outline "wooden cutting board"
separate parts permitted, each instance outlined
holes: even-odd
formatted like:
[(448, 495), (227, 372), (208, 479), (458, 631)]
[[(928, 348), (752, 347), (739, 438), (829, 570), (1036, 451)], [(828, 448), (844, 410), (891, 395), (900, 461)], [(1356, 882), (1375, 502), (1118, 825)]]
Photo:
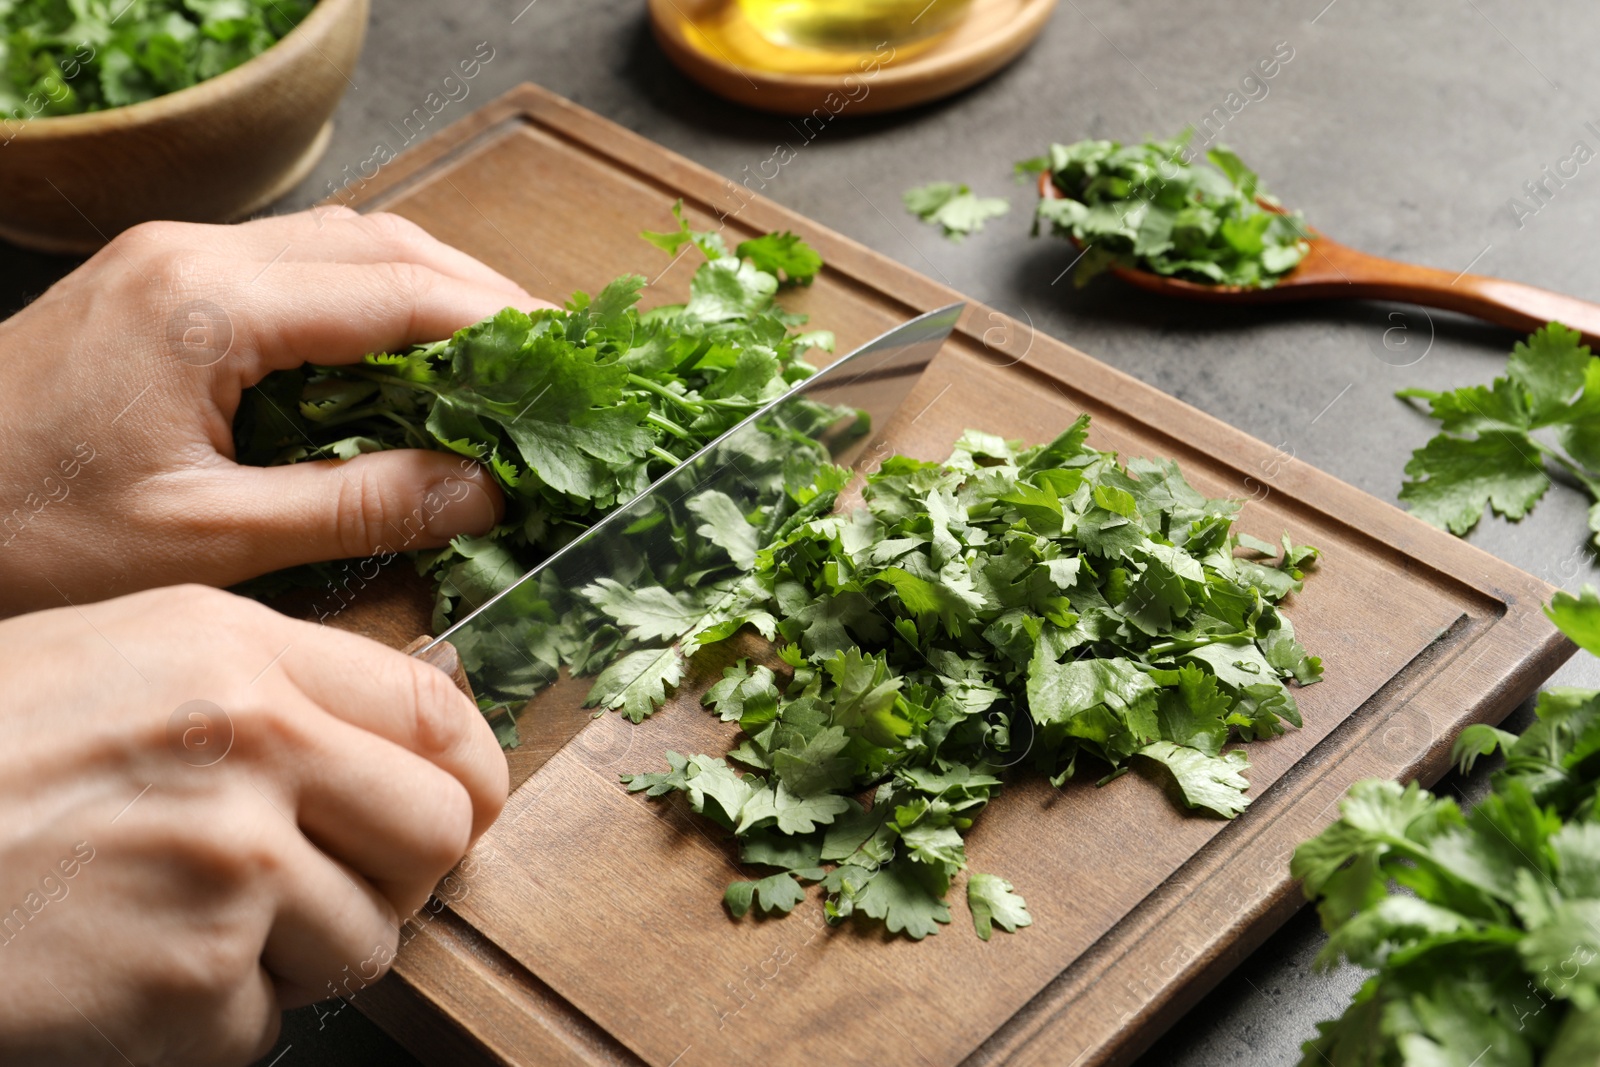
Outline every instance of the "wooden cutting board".
[[(1130, 774), (1101, 789), (1080, 780), (1059, 791), (1025, 774), (1010, 783), (968, 837), (972, 867), (1006, 876), (1027, 899), (1034, 926), (984, 943), (973, 934), (959, 886), (951, 895), (955, 922), (920, 944), (857, 927), (827, 928), (814, 896), (789, 919), (733, 922), (720, 906), (722, 889), (741, 873), (726, 840), (680, 807), (626, 794), (616, 775), (661, 767), (664, 750), (724, 752), (728, 735), (695, 701), (715, 665), (702, 665), (673, 704), (640, 727), (580, 710), (577, 695), (549, 701), (513, 761), (517, 788), (500, 820), (411, 925), (393, 976), (370, 987), (346, 982), (354, 1003), (429, 1062), (516, 1064), (1041, 1064), (1085, 1066), (1129, 1061), (1300, 905), (1286, 866), (1294, 846), (1329, 823), (1348, 784), (1369, 775), (1436, 780), (1463, 724), (1499, 721), (1572, 651), (1539, 613), (1547, 585), (1010, 318), (974, 304), (902, 414), (883, 431), (896, 450), (941, 459), (966, 426), (1039, 442), (1086, 410), (1094, 416), (1091, 444), (1130, 456), (1174, 457), (1201, 492), (1250, 498), (1239, 527), (1271, 540), (1284, 530), (1325, 550), (1322, 565), (1287, 609), (1306, 647), (1325, 658), (1326, 681), (1300, 693), (1306, 728), (1250, 748), (1253, 807), (1232, 823), (1183, 813), (1155, 781)], [(397, 211), (552, 300), (631, 271), (652, 275), (646, 304), (683, 300), (694, 261), (668, 261), (636, 233), (670, 227), (671, 203), (682, 197), (697, 228), (726, 227), (730, 240), (790, 228), (820, 249), (829, 266), (813, 287), (785, 298), (849, 348), (916, 313), (959, 299), (959, 294), (547, 92), (525, 85), (348, 190), (362, 209)], [(355, 587), (335, 621), (402, 645), (426, 625), (426, 596), (400, 580)]]

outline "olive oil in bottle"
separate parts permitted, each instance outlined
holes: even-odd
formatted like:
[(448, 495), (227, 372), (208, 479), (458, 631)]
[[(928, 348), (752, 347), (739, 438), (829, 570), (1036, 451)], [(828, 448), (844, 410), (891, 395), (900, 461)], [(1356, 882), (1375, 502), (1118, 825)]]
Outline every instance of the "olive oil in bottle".
[(739, 0), (747, 18), (764, 37), (776, 44), (802, 48), (846, 50), (869, 50), (883, 43), (898, 45), (920, 40), (948, 29), (966, 13), (971, 0)]

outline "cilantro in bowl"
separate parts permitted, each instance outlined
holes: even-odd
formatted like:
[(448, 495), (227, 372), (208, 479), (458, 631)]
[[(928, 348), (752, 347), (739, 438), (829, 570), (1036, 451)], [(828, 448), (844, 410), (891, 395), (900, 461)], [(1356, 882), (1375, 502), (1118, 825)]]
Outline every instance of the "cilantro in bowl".
[(22, 119), (102, 110), (136, 103), (186, 88), (225, 72), (266, 50), (289, 32), (310, 10), (315, 0), (0, 0), (0, 118)]
[(1310, 250), (1301, 215), (1283, 211), (1260, 187), (1257, 176), (1233, 152), (1219, 145), (1205, 155), (1215, 168), (1194, 165), (1187, 132), (1174, 139), (1133, 145), (1093, 140), (1051, 145), (1048, 155), (1018, 164), (1018, 171), (1041, 173), (1041, 192), (1035, 227), (1068, 237), (1084, 249), (1074, 276), (1078, 286), (1115, 265), (1208, 284), (1266, 288), (1294, 268)]

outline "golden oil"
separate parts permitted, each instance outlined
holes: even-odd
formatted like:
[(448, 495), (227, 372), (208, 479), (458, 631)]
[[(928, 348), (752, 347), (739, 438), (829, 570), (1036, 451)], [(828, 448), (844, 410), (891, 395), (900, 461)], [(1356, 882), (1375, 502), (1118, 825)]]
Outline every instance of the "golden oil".
[(951, 28), (968, 10), (972, 0), (737, 0), (750, 23), (767, 39), (782, 46), (835, 50), (869, 50), (881, 44), (899, 45), (923, 39)]

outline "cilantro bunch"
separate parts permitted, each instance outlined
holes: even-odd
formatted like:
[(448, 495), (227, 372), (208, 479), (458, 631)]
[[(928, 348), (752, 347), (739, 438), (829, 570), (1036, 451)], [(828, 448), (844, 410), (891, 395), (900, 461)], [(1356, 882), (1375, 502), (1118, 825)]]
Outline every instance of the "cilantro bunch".
[[(693, 810), (738, 836), (743, 861), (772, 873), (730, 886), (725, 900), (732, 914), (789, 912), (803, 899), (805, 883), (821, 883), (831, 921), (858, 913), (917, 940), (951, 919), (946, 894), (967, 864), (963, 834), (998, 791), (1008, 767), (1034, 767), (1059, 784), (1092, 766), (1106, 783), (1140, 763), (1169, 777), (1185, 804), (1229, 817), (1245, 809), (1248, 760), (1228, 743), (1273, 737), (1300, 719), (1292, 688), (1319, 680), (1321, 665), (1302, 648), (1276, 603), (1296, 589), (1316, 550), (1232, 533), (1237, 503), (1207, 499), (1188, 486), (1173, 462), (1119, 461), (1085, 445), (1089, 421), (1085, 415), (1053, 442), (1032, 449), (969, 430), (943, 464), (894, 456), (866, 478), (862, 508), (834, 512), (849, 472), (825, 467), (777, 536), (765, 541), (745, 575), (705, 599), (674, 646), (667, 627), (656, 651), (636, 651), (634, 664), (598, 681), (589, 700), (642, 716), (683, 674), (679, 660), (748, 626), (778, 643), (776, 659), (737, 663), (704, 695), (707, 704), (742, 733), (727, 758), (669, 753), (667, 771), (623, 777), (630, 790), (657, 796), (682, 792)], [(976, 872), (965, 883), (969, 910), (980, 936), (1029, 924), (1025, 903), (1001, 877)], [(606, 605), (616, 625), (650, 630), (674, 593), (638, 586)], [(736, 513), (717, 532), (725, 544), (739, 541)]]
[(69, 114), (125, 106), (186, 88), (235, 68), (275, 44), (307, 16), (315, 0), (0, 0), (0, 119)]
[(594, 298), (577, 292), (564, 309), (525, 313), (509, 308), (440, 342), (393, 354), (374, 354), (354, 366), (312, 367), (275, 373), (245, 395), (234, 427), (238, 461), (259, 465), (337, 458), (396, 447), (448, 450), (483, 462), (504, 492), (508, 508), (502, 524), (483, 538), (458, 538), (446, 549), (418, 557), (419, 569), (439, 580), (434, 627), (446, 627), (459, 600), (480, 603), (667, 471), (813, 371), (800, 357), (811, 347), (832, 347), (831, 334), (793, 332), (804, 319), (784, 311), (773, 302), (781, 281), (808, 283), (822, 264), (817, 254), (792, 234), (770, 234), (727, 250), (718, 234), (692, 232), (681, 218), (678, 233), (645, 235), (670, 251), (691, 243), (707, 257), (692, 279), (690, 301), (641, 313), (636, 307), (645, 278), (631, 275), (612, 282)]
[(1596, 503), (1588, 515), (1595, 543), (1600, 546), (1600, 358), (1592, 357), (1578, 332), (1553, 322), (1514, 346), (1504, 375), (1488, 385), (1438, 392), (1413, 388), (1398, 391), (1397, 397), (1428, 401), (1431, 415), (1440, 421), (1442, 432), (1412, 454), (1399, 496), (1418, 517), (1463, 536), (1479, 522), (1486, 504), (1506, 519), (1521, 520), (1544, 495), (1552, 482), (1547, 469), (1553, 468), (1582, 488)]
[(1114, 265), (1205, 283), (1249, 287), (1268, 287), (1298, 264), (1310, 249), (1300, 213), (1264, 209), (1261, 204), (1277, 205), (1261, 188), (1258, 177), (1233, 152), (1219, 145), (1206, 154), (1217, 170), (1191, 165), (1187, 131), (1175, 139), (1132, 145), (1093, 140), (1051, 145), (1048, 155), (1017, 164), (1019, 173), (1048, 173), (1062, 199), (1040, 199), (1033, 232), (1045, 227), (1084, 248), (1073, 278), (1079, 287)]
[[(1558, 688), (1540, 694), (1536, 721), (1520, 738), (1482, 724), (1467, 727), (1454, 749), (1464, 772), (1479, 757), (1500, 749), (1507, 762), (1493, 777), (1491, 794), (1469, 813), (1417, 786), (1374, 780), (1354, 785), (1335, 824), (1297, 850), (1291, 869), (1318, 908), (1330, 938), (1318, 961), (1327, 966), (1341, 958), (1374, 971), (1340, 1019), (1319, 1024), (1319, 1037), (1305, 1044), (1303, 1066), (1472, 1064), (1478, 1067), (1588, 1067), (1600, 1061), (1600, 757), (1600, 692)], [(1587, 588), (1579, 599), (1558, 592), (1546, 612), (1566, 634), (1591, 653), (1600, 653), (1600, 597)]]

